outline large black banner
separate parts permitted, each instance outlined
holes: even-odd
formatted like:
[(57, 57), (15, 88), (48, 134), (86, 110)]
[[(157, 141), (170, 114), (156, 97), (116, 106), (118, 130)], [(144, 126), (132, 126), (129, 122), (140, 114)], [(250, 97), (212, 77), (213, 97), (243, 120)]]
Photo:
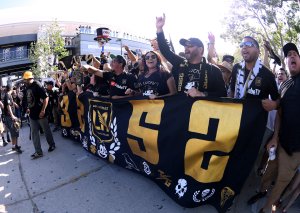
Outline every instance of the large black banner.
[(64, 97), (62, 122), (64, 136), (72, 136), (81, 141), (84, 148), (94, 154), (113, 163), (139, 173), (153, 180), (175, 201), (179, 204), (186, 207), (194, 207), (206, 204), (212, 204), (220, 212), (225, 212), (232, 204), (234, 198), (240, 191), (251, 170), (257, 155), (265, 128), (267, 113), (262, 109), (260, 100), (250, 100), (234, 101), (230, 99), (195, 99), (184, 96), (175, 96), (160, 100), (118, 100), (114, 101), (97, 98), (91, 98), (89, 93), (81, 94), (77, 101), (78, 119), (81, 128), (73, 128), (67, 106), (68, 98)]

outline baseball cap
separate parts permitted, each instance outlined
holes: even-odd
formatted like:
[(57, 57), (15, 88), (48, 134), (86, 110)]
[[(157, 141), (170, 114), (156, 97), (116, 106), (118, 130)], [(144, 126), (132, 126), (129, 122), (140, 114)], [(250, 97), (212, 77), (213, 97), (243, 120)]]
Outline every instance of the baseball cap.
[(225, 61), (233, 63), (234, 61), (234, 56), (230, 55), (224, 55), (222, 59), (222, 61)]
[(299, 52), (295, 44), (293, 43), (288, 43), (284, 45), (283, 48), (284, 56), (287, 57), (289, 51), (293, 50), (297, 52), (298, 56), (299, 54)]
[(201, 40), (197, 38), (191, 38), (187, 39), (181, 38), (183, 39), (180, 39), (179, 43), (184, 46), (190, 45), (200, 47), (204, 47), (204, 46)]
[(54, 82), (50, 80), (51, 81), (47, 81), (45, 82), (47, 86), (48, 85), (54, 86)]
[(24, 71), (23, 78), (25, 80), (34, 78), (33, 75), (34, 74), (30, 71), (26, 71), (25, 73)]

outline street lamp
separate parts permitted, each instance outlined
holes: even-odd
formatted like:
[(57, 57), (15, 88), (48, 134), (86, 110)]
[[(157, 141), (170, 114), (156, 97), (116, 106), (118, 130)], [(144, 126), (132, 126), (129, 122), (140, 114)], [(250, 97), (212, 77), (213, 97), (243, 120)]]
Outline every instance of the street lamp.
[(122, 42), (122, 38), (117, 38), (116, 41), (119, 42), (120, 42), (120, 46), (121, 54), (122, 56), (122, 46), (123, 48)]

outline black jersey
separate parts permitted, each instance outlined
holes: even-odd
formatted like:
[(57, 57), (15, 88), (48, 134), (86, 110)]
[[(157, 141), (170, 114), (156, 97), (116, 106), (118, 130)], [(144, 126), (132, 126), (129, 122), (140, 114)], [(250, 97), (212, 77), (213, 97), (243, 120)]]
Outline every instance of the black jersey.
[(149, 76), (147, 78), (144, 74), (139, 76), (138, 81), (138, 86), (143, 96), (147, 96), (152, 95), (152, 94), (157, 96), (164, 95), (169, 93), (169, 89), (167, 84), (167, 80), (172, 76), (169, 72), (165, 71), (157, 71), (153, 73)]
[(281, 99), (280, 103), (282, 111), (281, 122), (279, 134), (279, 140), (281, 145), (288, 154), (292, 154), (294, 152), (300, 152), (300, 127), (299, 129), (300, 123), (300, 74), (292, 77), (293, 83), (287, 90)]
[[(245, 97), (245, 98), (264, 99), (268, 99), (270, 94), (272, 100), (277, 100), (279, 97), (278, 89), (274, 74), (266, 67), (262, 65), (258, 73), (252, 82), (247, 90)], [(234, 65), (232, 73), (231, 83), (230, 88), (233, 93), (235, 90), (238, 72), (239, 69), (241, 69), (241, 65), (239, 63)], [(250, 71), (246, 69), (245, 70), (244, 83), (246, 82), (248, 75)]]
[(103, 79), (104, 79), (109, 82), (110, 90), (109, 89), (110, 96), (124, 96), (126, 95), (125, 92), (128, 88), (133, 89), (135, 89), (137, 81), (137, 80), (134, 75), (124, 72), (120, 73), (122, 74), (117, 75), (113, 72), (104, 72), (103, 75)]

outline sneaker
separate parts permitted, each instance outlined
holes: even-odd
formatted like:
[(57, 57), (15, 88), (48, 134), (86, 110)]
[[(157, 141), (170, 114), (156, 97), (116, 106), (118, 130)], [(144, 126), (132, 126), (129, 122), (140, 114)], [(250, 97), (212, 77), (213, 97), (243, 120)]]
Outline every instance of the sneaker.
[(251, 205), (258, 201), (260, 199), (266, 196), (267, 192), (268, 191), (262, 191), (264, 192), (260, 192), (250, 198), (247, 203), (249, 204), (247, 205)]
[(48, 148), (48, 152), (53, 152), (51, 151), (55, 150), (56, 146), (54, 145), (53, 145)]
[(22, 146), (14, 145), (16, 146), (12, 147), (12, 150), (15, 151), (22, 148), (20, 147)]
[(20, 154), (23, 152), (20, 148), (22, 147), (15, 145), (17, 146), (12, 147), (12, 150), (15, 151)]
[(32, 160), (33, 159), (36, 159), (44, 156), (42, 155), (44, 154), (40, 154), (35, 152), (35, 153), (31, 155)]
[(8, 142), (4, 141), (3, 141), (2, 145), (4, 148), (7, 144), (8, 146)]

